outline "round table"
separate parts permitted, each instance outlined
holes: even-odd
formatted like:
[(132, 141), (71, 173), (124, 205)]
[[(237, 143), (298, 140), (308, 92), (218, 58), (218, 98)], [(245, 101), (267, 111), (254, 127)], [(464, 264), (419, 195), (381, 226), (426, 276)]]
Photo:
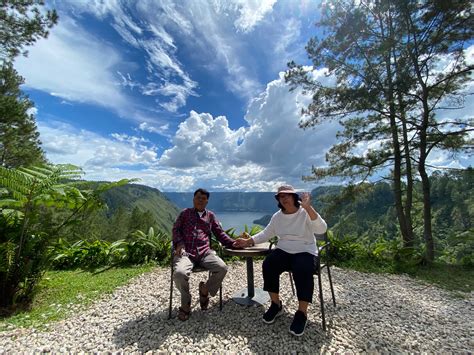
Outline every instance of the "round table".
[(224, 253), (228, 255), (242, 257), (246, 257), (247, 273), (247, 288), (244, 288), (234, 293), (232, 297), (235, 302), (241, 305), (250, 306), (259, 306), (268, 302), (270, 298), (267, 292), (260, 288), (254, 288), (254, 277), (253, 258), (259, 256), (264, 256), (270, 253), (271, 249), (270, 243), (262, 243), (243, 249), (230, 249), (224, 248)]

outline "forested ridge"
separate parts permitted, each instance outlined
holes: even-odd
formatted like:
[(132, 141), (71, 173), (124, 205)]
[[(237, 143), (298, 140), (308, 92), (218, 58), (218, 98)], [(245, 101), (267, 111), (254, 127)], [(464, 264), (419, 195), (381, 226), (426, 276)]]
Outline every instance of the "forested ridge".
[[(321, 186), (311, 191), (314, 206), (325, 219), (336, 240), (351, 240), (355, 243), (365, 243), (366, 247), (376, 242), (399, 242), (399, 233), (394, 204), (393, 192), (389, 184), (384, 182), (363, 184), (345, 188), (341, 186)], [(447, 173), (435, 172), (431, 177), (432, 183), (433, 228), (435, 243), (435, 249), (437, 258), (449, 263), (468, 265), (474, 265), (474, 189), (474, 172), (472, 168), (462, 171)], [(416, 248), (422, 251), (422, 210), (420, 184), (415, 184), (415, 192), (414, 227), (416, 239)], [(269, 222), (271, 216), (268, 215), (254, 222), (265, 225)]]
[[(219, 212), (264, 212), (269, 213), (275, 210), (276, 202), (274, 198), (274, 192), (211, 192), (208, 205), (207, 207), (211, 210)], [(164, 195), (168, 198), (180, 208), (192, 207), (193, 192), (164, 192)]]
[[(170, 233), (174, 222), (177, 216), (179, 209), (159, 190), (148, 186), (137, 184), (128, 184), (105, 192), (100, 196), (108, 208), (101, 213), (108, 221), (112, 228), (116, 228), (128, 220), (132, 231), (137, 229), (146, 230), (150, 227)], [(119, 239), (116, 233), (111, 239)]]

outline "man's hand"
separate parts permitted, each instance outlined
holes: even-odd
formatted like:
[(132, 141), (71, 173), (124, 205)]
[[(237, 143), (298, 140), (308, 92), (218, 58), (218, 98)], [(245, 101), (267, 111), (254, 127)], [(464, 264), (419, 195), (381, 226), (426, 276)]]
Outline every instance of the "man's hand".
[(175, 249), (174, 251), (174, 255), (179, 257), (180, 255), (181, 257), (184, 247), (184, 245), (182, 244), (178, 244)]
[(234, 248), (239, 249), (249, 247), (253, 245), (253, 241), (254, 240), (250, 239), (239, 238), (234, 241), (233, 246)]
[(311, 196), (309, 192), (306, 192), (301, 194), (301, 206), (306, 209), (307, 208), (311, 207)]

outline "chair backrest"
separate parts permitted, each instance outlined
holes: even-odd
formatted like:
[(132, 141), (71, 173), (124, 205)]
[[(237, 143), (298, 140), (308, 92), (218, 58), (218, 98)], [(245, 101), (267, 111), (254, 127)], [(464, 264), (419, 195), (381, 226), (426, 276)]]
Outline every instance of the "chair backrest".
[[(325, 242), (321, 245), (318, 245), (318, 253), (319, 257), (317, 258), (319, 263), (319, 268), (322, 269), (328, 266), (329, 254), (328, 256), (329, 251), (328, 249), (330, 245), (330, 244), (327, 233), (326, 231), (324, 234), (316, 234), (314, 235), (316, 240), (316, 242), (321, 241)], [(321, 252), (324, 251), (325, 255), (324, 262), (322, 262), (321, 257)]]

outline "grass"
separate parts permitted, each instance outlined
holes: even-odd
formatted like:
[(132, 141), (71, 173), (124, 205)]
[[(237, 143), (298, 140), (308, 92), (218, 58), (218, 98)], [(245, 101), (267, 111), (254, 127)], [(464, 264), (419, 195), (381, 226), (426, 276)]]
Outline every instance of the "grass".
[(456, 265), (449, 265), (435, 263), (431, 265), (424, 265), (409, 273), (408, 274), (416, 278), (446, 289), (452, 291), (470, 292), (474, 291), (474, 269)]
[(21, 311), (7, 318), (0, 319), (0, 331), (6, 329), (12, 325), (16, 327), (35, 327), (42, 328), (48, 323), (66, 318), (70, 313), (79, 307), (87, 305), (104, 295), (110, 293), (116, 288), (127, 283), (132, 278), (150, 270), (156, 265), (152, 264), (142, 266), (118, 268), (113, 268), (100, 273), (95, 274), (89, 271), (76, 270), (74, 271), (48, 271), (40, 282), (38, 291), (34, 298), (30, 310), (26, 311)]
[(474, 291), (474, 268), (458, 265), (452, 265), (440, 263), (434, 263), (426, 265), (408, 266), (396, 266), (392, 263), (382, 263), (367, 259), (357, 259), (341, 262), (336, 262), (337, 266), (348, 268), (363, 272), (403, 274), (407, 274), (416, 279), (421, 280), (453, 292), (458, 296), (463, 296), (458, 292), (467, 293)]

